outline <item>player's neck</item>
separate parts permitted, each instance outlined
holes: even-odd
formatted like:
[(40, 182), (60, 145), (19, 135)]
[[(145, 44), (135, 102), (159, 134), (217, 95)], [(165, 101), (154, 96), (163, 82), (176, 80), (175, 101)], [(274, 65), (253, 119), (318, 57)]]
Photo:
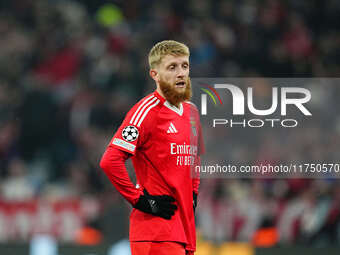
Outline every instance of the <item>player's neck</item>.
[(159, 86), (158, 85), (156, 90), (161, 97), (163, 97), (166, 101), (166, 98), (163, 93)]

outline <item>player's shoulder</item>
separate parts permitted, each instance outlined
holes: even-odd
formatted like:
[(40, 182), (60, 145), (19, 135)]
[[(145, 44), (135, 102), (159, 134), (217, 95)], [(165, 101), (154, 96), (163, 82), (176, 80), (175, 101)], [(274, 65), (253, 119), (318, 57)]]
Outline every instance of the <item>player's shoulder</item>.
[(160, 104), (160, 100), (159, 99), (155, 94), (156, 93), (151, 93), (140, 100), (132, 107), (127, 116), (127, 118), (130, 124), (139, 127), (141, 126), (143, 122), (144, 122), (151, 117), (150, 116), (154, 115), (156, 111), (155, 111)]
[(184, 107), (184, 111), (185, 111), (189, 112), (190, 116), (198, 120), (199, 122), (200, 117), (200, 113), (197, 106), (192, 102), (190, 101), (187, 101), (183, 102)]
[(187, 107), (191, 110), (197, 111), (198, 113), (198, 108), (197, 107), (193, 102), (189, 101), (184, 101), (183, 103), (185, 107)]

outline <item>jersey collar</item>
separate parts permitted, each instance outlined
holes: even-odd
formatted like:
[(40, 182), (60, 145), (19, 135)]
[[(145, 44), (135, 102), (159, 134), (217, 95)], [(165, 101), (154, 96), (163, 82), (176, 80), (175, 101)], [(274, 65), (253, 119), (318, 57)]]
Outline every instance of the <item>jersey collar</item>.
[(169, 109), (173, 111), (179, 115), (182, 116), (183, 112), (183, 106), (181, 102), (178, 109), (176, 106), (175, 106), (171, 104), (163, 97), (156, 91), (155, 90), (154, 94), (164, 105), (165, 106)]

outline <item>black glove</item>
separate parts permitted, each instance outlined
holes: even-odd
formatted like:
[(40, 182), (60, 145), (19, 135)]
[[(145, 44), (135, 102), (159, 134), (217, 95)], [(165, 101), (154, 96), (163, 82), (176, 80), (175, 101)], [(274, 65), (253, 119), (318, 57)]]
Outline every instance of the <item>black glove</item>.
[(173, 197), (167, 195), (153, 196), (148, 193), (146, 189), (144, 189), (144, 195), (141, 195), (138, 200), (134, 207), (135, 208), (146, 213), (147, 213), (164, 218), (169, 220), (171, 217), (175, 212), (176, 209), (177, 211), (177, 206), (174, 204), (175, 200)]
[(195, 212), (197, 205), (197, 195), (194, 191), (193, 194), (193, 206), (194, 212)]

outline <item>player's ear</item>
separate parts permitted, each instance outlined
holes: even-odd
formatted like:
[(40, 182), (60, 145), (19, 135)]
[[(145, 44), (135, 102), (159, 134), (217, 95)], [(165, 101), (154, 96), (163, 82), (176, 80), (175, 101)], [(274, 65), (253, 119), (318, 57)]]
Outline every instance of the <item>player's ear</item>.
[(158, 73), (156, 69), (150, 69), (149, 74), (153, 80), (158, 81)]

